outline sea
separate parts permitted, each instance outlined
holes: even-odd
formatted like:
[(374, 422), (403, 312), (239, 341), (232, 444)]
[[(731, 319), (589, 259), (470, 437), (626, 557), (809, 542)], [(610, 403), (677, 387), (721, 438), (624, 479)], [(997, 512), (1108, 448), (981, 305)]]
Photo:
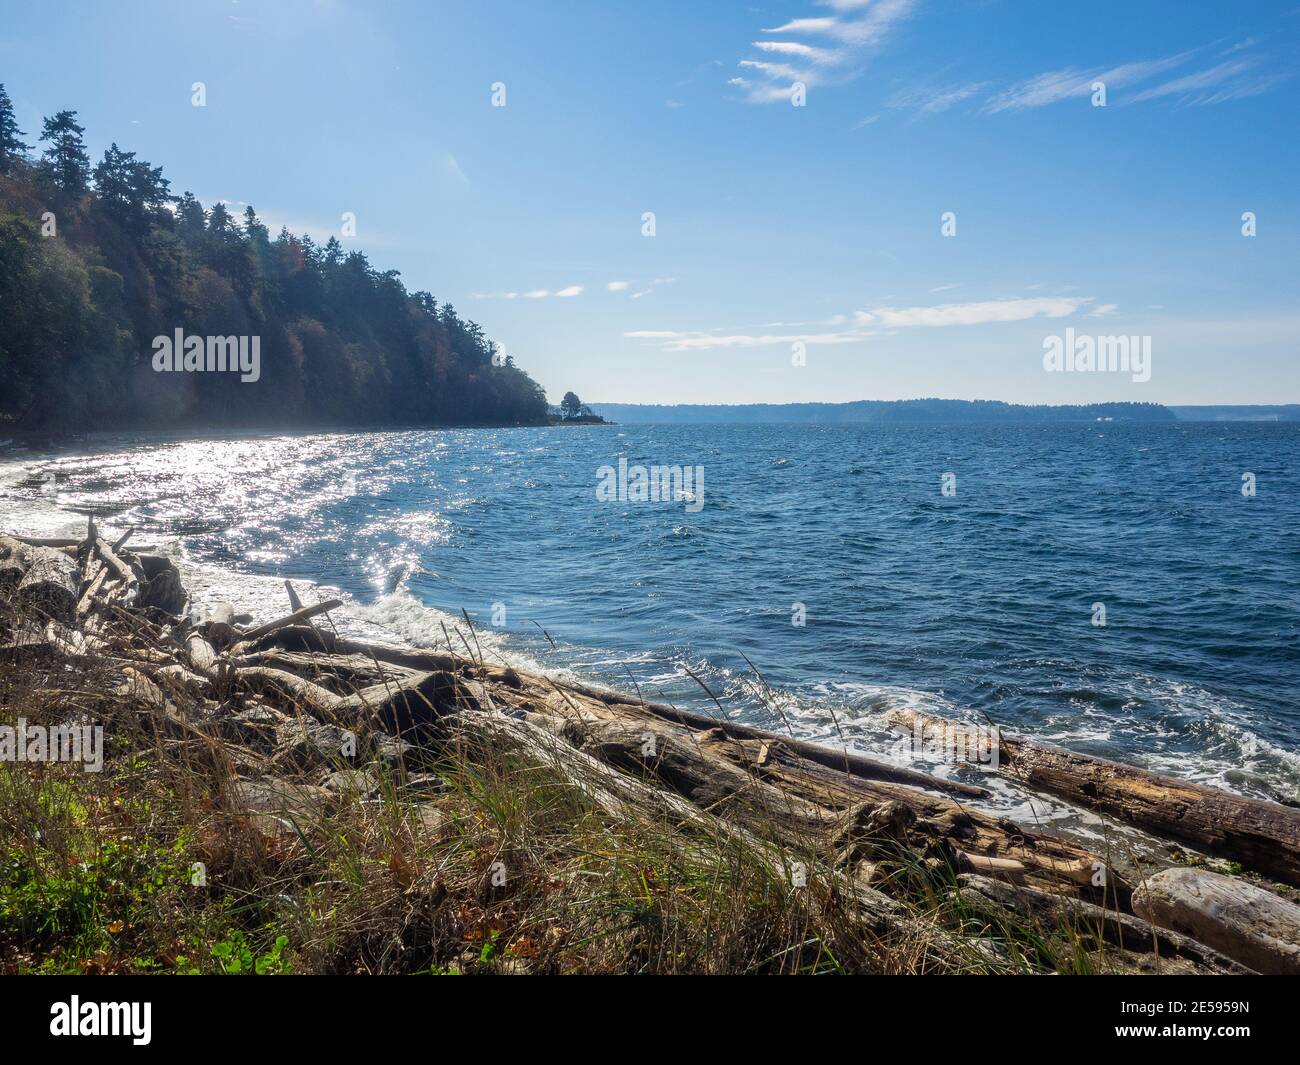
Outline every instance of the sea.
[[(286, 578), (305, 600), (339, 596), (338, 628), (368, 639), (424, 646), (476, 644), (489, 657), (899, 761), (918, 758), (890, 724), (890, 710), (911, 708), (1011, 732), (1260, 798), (1300, 801), (1300, 423), (1125, 423), (1120, 421), (1048, 426), (609, 425), (191, 437), (95, 435), (48, 450), (0, 447), (0, 530), (42, 536), (81, 535), (90, 514), (105, 528), (173, 556), (182, 569), (196, 613), (221, 600), (264, 621), (287, 612)], [(1048, 820), (1062, 811), (1006, 792), (1000, 805), (1009, 812)], [(959, 776), (979, 769), (936, 765), (933, 771)]]

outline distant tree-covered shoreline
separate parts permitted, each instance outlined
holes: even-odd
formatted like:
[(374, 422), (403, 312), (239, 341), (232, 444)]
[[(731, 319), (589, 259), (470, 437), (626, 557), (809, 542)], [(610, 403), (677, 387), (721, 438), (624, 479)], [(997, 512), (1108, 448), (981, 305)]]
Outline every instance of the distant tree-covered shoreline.
[[(87, 430), (156, 427), (546, 424), (545, 391), (498, 349), (481, 328), (426, 292), (408, 292), (396, 272), (376, 270), (361, 251), (346, 251), (335, 236), (321, 244), (283, 229), (273, 238), (250, 205), (237, 219), (221, 201), (206, 209), (189, 191), (176, 198), (161, 170), (113, 144), (92, 166), (74, 112), (64, 110), (45, 120), (36, 145), (19, 129), (8, 97), (0, 84), (0, 426), (21, 429)], [(200, 337), (260, 336), (261, 372), (255, 383), (228, 373), (158, 373), (151, 364), (153, 338), (178, 331)]]
[(864, 400), (834, 403), (822, 402), (723, 405), (705, 404), (653, 405), (592, 402), (593, 411), (621, 423), (699, 423), (896, 424), (1069, 424), (1102, 420), (1156, 422), (1175, 422), (1174, 412), (1156, 403), (1115, 402), (1072, 405), (1040, 405), (1012, 404), (1000, 401), (924, 398), (898, 401)]

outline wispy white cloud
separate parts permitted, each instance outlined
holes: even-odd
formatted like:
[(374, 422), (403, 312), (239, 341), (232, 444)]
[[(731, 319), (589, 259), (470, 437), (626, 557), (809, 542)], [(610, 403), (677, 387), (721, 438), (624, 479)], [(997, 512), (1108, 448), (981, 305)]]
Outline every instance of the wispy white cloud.
[(608, 291), (615, 292), (626, 290), (629, 286), (630, 282), (626, 281), (619, 281), (615, 280), (608, 283), (606, 287)]
[(623, 334), (626, 338), (656, 341), (664, 351), (713, 350), (740, 347), (758, 347), (799, 342), (824, 344), (829, 345), (853, 343), (863, 339), (863, 335), (854, 333), (792, 334), (723, 334), (688, 331), (628, 331)]
[[(795, 333), (641, 330), (624, 332), (624, 337), (648, 342), (672, 352), (788, 345), (799, 341), (809, 344), (836, 345), (857, 343), (880, 334), (913, 327), (953, 327), (1024, 321), (1036, 318), (1062, 318), (1078, 313), (1096, 302), (1090, 297), (1039, 297), (1002, 299), (906, 308), (878, 308), (832, 319), (821, 323), (769, 323), (768, 329), (807, 324), (847, 324), (848, 328), (824, 332), (799, 332)], [(1109, 314), (1117, 308), (1115, 304), (1101, 304), (1097, 309)]]
[(479, 292), (471, 293), (472, 298), (478, 300), (493, 300), (497, 299), (512, 300), (519, 298), (532, 299), (563, 298), (571, 298), (582, 294), (585, 290), (584, 286), (575, 284), (555, 291), (551, 291), (547, 289), (535, 289), (522, 292), (510, 291), (490, 293), (483, 293)]
[(778, 27), (761, 29), (763, 33), (773, 34), (782, 33), (832, 33), (838, 25), (838, 19), (831, 17), (812, 17), (793, 19)]
[[(766, 55), (782, 57), (786, 62), (775, 62), (751, 57), (740, 60), (739, 65), (747, 74), (730, 79), (729, 84), (742, 90), (747, 102), (766, 103), (790, 99), (795, 82), (808, 87), (846, 80), (856, 75), (871, 50), (881, 45), (897, 25), (906, 19), (915, 7), (917, 0), (819, 0), (822, 6), (831, 8), (835, 13), (827, 16), (794, 18), (779, 26), (761, 29), (767, 35), (782, 35), (782, 39), (753, 41), (751, 46)], [(811, 35), (816, 43), (797, 39)]]
[(1020, 321), (1038, 317), (1055, 318), (1065, 317), (1077, 312), (1081, 306), (1094, 302), (1091, 298), (1063, 297), (1037, 297), (992, 300), (942, 305), (932, 307), (888, 308), (855, 312), (854, 319), (859, 325), (889, 328), (901, 328), (918, 326), (939, 327)]
[(456, 157), (448, 152), (443, 154), (439, 162), (439, 172), (443, 181), (455, 187), (467, 187), (471, 184), (461, 167)]
[(1086, 98), (1092, 93), (1092, 84), (1099, 81), (1105, 84), (1108, 92), (1141, 82), (1177, 67), (1187, 61), (1191, 54), (1186, 52), (1162, 58), (1128, 63), (1108, 68), (1101, 67), (1088, 69), (1069, 68), (1041, 73), (1012, 86), (989, 99), (984, 109), (991, 113), (1021, 110), (1046, 106), (1072, 98)]
[(1180, 77), (1146, 89), (1126, 99), (1125, 103), (1136, 103), (1168, 96), (1179, 96), (1192, 103), (1208, 104), (1260, 94), (1286, 78), (1288, 74), (1255, 75), (1256, 63), (1251, 58), (1223, 62), (1205, 70)]
[(887, 102), (888, 106), (892, 108), (910, 110), (926, 113), (941, 113), (964, 101), (976, 96), (984, 90), (988, 83), (984, 82), (971, 83), (971, 84), (938, 88), (918, 88), (900, 91), (891, 96)]
[(664, 278), (656, 278), (649, 282), (644, 288), (630, 294), (630, 298), (635, 299), (640, 299), (651, 294), (658, 288), (667, 285), (675, 283), (677, 279), (674, 277), (668, 277)]
[(834, 53), (824, 49), (793, 41), (754, 41), (752, 46), (769, 53), (791, 56), (817, 63), (826, 63), (832, 60)]
[[(1262, 94), (1291, 76), (1289, 72), (1259, 73), (1260, 57), (1243, 54), (1210, 67), (1152, 85), (1147, 83), (1190, 63), (1197, 54), (1207, 49), (1200, 48), (1160, 58), (1130, 62), (1113, 67), (1067, 68), (1038, 74), (994, 94), (985, 102), (983, 110), (989, 113), (1017, 111), (1048, 106), (1069, 99), (1084, 99), (1091, 95), (1094, 82), (1104, 83), (1108, 95), (1115, 91), (1148, 84), (1134, 93), (1109, 98), (1110, 103), (1131, 104), (1172, 97), (1186, 103), (1205, 105)], [(1254, 40), (1247, 39), (1223, 54), (1238, 54), (1253, 46)]]

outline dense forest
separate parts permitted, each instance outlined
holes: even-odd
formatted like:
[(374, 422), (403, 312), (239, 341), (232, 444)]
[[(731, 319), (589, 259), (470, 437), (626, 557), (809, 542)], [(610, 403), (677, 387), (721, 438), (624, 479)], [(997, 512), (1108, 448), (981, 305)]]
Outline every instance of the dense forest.
[[(0, 84), (0, 428), (91, 429), (150, 427), (497, 424), (544, 424), (547, 414), (544, 390), (487, 339), (481, 328), (426, 292), (408, 292), (396, 272), (377, 270), (360, 251), (346, 251), (335, 236), (322, 245), (283, 229), (273, 239), (251, 205), (237, 218), (220, 201), (206, 208), (190, 193), (174, 197), (162, 170), (113, 145), (92, 165), (74, 111), (59, 111), (34, 136), (19, 129), (9, 98)], [(260, 338), (260, 377), (242, 382), (239, 373), (155, 373), (155, 339), (179, 331), (188, 336)]]

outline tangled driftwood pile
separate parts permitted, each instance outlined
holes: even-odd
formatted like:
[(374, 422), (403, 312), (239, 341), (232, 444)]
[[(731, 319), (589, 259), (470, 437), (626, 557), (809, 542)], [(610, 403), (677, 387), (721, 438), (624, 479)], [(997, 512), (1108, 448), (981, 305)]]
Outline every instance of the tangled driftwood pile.
[(908, 935), (925, 944), (928, 968), (969, 968), (970, 941), (923, 920), (894, 890), (900, 855), (948, 884), (974, 907), (1017, 920), (1069, 926), (1119, 971), (1300, 972), (1300, 909), (1277, 893), (1300, 885), (1300, 812), (1022, 741), (1002, 738), (1001, 771), (1028, 787), (1056, 794), (1105, 818), (1232, 862), (1257, 875), (1256, 881), (1150, 860), (1090, 847), (979, 811), (981, 789), (725, 720), (575, 683), (563, 683), (486, 660), (470, 628), (440, 648), (413, 649), (358, 642), (310, 622), (342, 604), (333, 601), (303, 606), (287, 581), (291, 613), (258, 626), (223, 604), (194, 621), (177, 571), (167, 559), (103, 540), (92, 523), (83, 541), (0, 539), (0, 666), (23, 655), (97, 665), (113, 673), (122, 702), (180, 735), (220, 744), (237, 769), (240, 801), (270, 819), (288, 809), (353, 801), (375, 787), (370, 765), (420, 763), (419, 754), (473, 741), (513, 750), (555, 770), (611, 816), (651, 816), (683, 832), (743, 839), (796, 888), (804, 877), (838, 892), (868, 935)]

